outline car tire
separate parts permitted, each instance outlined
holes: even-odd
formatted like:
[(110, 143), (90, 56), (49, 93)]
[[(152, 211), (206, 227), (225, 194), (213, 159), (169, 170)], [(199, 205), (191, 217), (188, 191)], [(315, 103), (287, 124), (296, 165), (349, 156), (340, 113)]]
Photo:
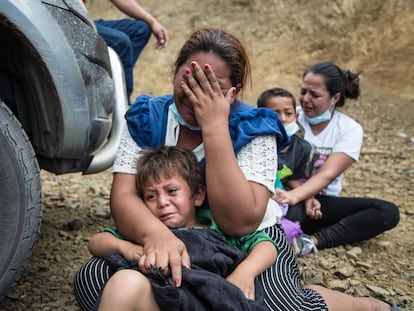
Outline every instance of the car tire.
[(8, 292), (23, 270), (30, 257), (40, 228), (41, 218), (41, 184), (40, 171), (32, 145), (20, 123), (3, 101), (0, 100), (0, 221), (0, 299)]

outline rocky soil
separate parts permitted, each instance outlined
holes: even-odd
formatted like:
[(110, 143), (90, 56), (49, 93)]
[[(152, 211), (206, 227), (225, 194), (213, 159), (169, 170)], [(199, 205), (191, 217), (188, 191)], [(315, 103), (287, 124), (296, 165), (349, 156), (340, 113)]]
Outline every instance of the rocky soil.
[[(407, 0), (293, 1), (263, 0), (259, 1), (241, 0), (201, 0), (196, 3), (190, 0), (158, 1), (142, 0), (141, 4), (154, 14), (170, 31), (170, 45), (163, 51), (153, 51), (152, 41), (143, 53), (135, 70), (135, 93), (162, 94), (171, 92), (171, 66), (179, 48), (192, 30), (205, 26), (225, 27), (237, 35), (244, 43), (250, 56), (253, 70), (253, 88), (245, 92), (244, 100), (253, 104), (262, 90), (276, 86), (284, 87), (297, 94), (302, 72), (309, 65), (322, 60), (334, 61), (344, 68), (362, 72), (362, 95), (358, 102), (350, 102), (342, 109), (363, 125), (365, 132), (361, 158), (345, 175), (343, 195), (383, 198), (399, 204), (401, 220), (397, 227), (370, 240), (353, 245), (320, 251), (317, 257), (312, 255), (299, 260), (305, 282), (314, 282), (358, 296), (371, 295), (382, 297), (397, 303), (406, 310), (414, 310), (414, 189), (414, 90), (413, 86), (414, 74), (413, 60), (414, 50), (414, 2)], [(90, 236), (105, 226), (112, 226), (108, 205), (111, 180), (111, 170), (93, 175), (70, 174), (58, 176), (42, 171), (44, 201), (41, 231), (28, 266), (15, 286), (0, 304), (0, 310), (78, 310), (72, 291), (73, 274), (89, 256), (87, 242)], [(92, 17), (115, 18), (124, 17), (106, 0), (89, 0), (88, 7)]]

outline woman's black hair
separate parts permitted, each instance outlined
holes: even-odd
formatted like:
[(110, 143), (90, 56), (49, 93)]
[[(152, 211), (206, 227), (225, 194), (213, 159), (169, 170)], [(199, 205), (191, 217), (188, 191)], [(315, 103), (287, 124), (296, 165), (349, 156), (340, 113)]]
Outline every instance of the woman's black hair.
[(343, 106), (346, 98), (356, 99), (360, 96), (359, 77), (360, 73), (354, 73), (348, 70), (346, 71), (343, 70), (336, 65), (332, 63), (328, 62), (322, 62), (314, 65), (310, 67), (304, 72), (303, 77), (309, 73), (318, 74), (324, 77), (327, 89), (331, 97), (340, 92), (340, 98), (336, 104), (337, 108)]

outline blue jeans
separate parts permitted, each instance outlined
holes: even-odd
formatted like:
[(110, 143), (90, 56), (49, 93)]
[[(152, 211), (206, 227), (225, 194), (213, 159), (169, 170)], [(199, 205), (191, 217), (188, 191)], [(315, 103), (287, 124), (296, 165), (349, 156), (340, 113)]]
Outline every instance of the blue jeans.
[(126, 19), (109, 21), (100, 19), (94, 21), (99, 35), (103, 38), (107, 45), (114, 49), (119, 56), (123, 64), (125, 76), (126, 88), (129, 101), (133, 88), (133, 68), (142, 51), (148, 42), (151, 35), (151, 30), (149, 26), (146, 22), (139, 20)]

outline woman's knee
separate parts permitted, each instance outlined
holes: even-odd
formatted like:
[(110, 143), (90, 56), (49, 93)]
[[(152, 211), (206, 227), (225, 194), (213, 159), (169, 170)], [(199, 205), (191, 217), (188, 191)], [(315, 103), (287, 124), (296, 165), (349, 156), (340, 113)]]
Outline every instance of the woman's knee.
[(389, 203), (389, 217), (387, 223), (388, 221), (388, 227), (391, 228), (395, 227), (399, 222), (400, 219), (399, 208), (398, 206), (392, 203)]
[(390, 229), (394, 227), (398, 224), (400, 218), (399, 211), (399, 207), (393, 203), (386, 201), (381, 200), (377, 200), (377, 205), (379, 205), (381, 209), (383, 217), (383, 220), (384, 226), (386, 230)]

